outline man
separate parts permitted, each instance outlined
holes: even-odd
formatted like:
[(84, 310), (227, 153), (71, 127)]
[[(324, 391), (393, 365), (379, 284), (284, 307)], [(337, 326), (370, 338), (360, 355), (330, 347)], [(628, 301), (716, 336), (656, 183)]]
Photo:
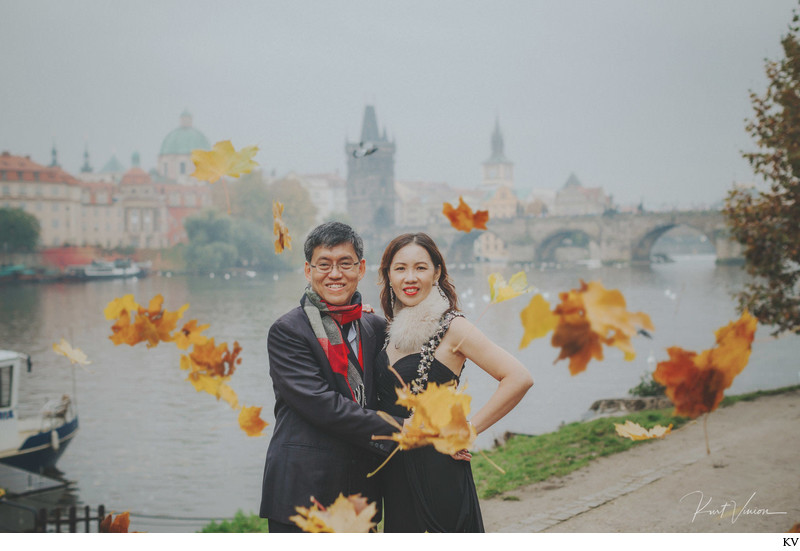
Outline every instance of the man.
[(312, 230), (305, 242), (305, 276), (309, 283), (300, 305), (277, 320), (270, 329), (268, 339), (269, 370), (274, 389), (276, 421), (267, 454), (263, 482), (260, 516), (269, 519), (269, 532), (300, 532), (299, 528), (289, 520), (297, 506), (310, 506), (311, 495), (324, 505), (331, 505), (340, 492), (346, 496), (359, 493), (378, 505), (377, 521), (380, 517), (380, 493), (375, 479), (366, 477), (390, 451), (391, 445), (384, 441), (371, 441), (372, 434), (391, 434), (395, 429), (372, 410), (376, 401), (373, 365), (384, 340), (385, 320), (373, 314), (362, 314), (358, 283), (366, 273), (362, 240), (349, 225), (330, 221)]

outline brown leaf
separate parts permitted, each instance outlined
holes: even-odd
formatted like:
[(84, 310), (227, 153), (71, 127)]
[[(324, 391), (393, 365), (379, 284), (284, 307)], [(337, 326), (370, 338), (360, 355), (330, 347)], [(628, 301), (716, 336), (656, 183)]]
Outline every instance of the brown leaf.
[(449, 219), (452, 226), (459, 231), (469, 232), (473, 229), (487, 230), (486, 224), (489, 219), (489, 214), (487, 210), (473, 212), (471, 208), (464, 202), (462, 197), (459, 195), (459, 204), (458, 208), (454, 208), (450, 203), (446, 202), (443, 205), (443, 214)]

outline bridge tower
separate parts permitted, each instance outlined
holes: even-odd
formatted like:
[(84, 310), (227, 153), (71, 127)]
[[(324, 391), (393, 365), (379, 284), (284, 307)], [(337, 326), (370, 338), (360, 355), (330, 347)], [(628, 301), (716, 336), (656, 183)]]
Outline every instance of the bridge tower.
[(354, 228), (363, 234), (366, 229), (392, 228), (395, 224), (395, 208), (397, 200), (394, 184), (394, 157), (396, 149), (394, 141), (388, 141), (385, 130), (379, 135), (374, 105), (367, 105), (364, 113), (360, 141), (346, 144), (347, 164), (347, 180), (346, 184), (347, 202), (347, 210)]

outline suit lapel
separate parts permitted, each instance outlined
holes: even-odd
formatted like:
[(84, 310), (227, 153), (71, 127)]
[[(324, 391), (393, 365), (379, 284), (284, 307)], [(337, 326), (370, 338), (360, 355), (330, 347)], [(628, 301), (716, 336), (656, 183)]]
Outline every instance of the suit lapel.
[(365, 391), (368, 406), (371, 402), (370, 398), (373, 394), (373, 390), (374, 380), (373, 373), (375, 357), (374, 351), (375, 343), (375, 336), (370, 324), (366, 323), (363, 318), (358, 322), (361, 330), (363, 369), (363, 375)]

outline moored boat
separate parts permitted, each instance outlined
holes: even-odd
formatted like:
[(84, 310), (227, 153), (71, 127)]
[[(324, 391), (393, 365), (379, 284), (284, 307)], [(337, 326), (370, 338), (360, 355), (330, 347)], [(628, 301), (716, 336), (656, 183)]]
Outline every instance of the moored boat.
[(20, 418), (18, 413), (19, 389), (19, 382), (24, 368), (31, 369), (30, 356), (13, 351), (0, 350), (0, 462), (34, 472), (42, 472), (53, 469), (66, 447), (76, 434), (78, 429), (78, 418), (73, 402), (67, 395), (47, 403), (38, 416)]
[(129, 259), (118, 259), (114, 261), (96, 260), (89, 264), (78, 266), (71, 266), (67, 269), (67, 273), (71, 278), (78, 279), (108, 279), (121, 278), (144, 277), (148, 274), (149, 267), (149, 263), (138, 263), (134, 262)]

